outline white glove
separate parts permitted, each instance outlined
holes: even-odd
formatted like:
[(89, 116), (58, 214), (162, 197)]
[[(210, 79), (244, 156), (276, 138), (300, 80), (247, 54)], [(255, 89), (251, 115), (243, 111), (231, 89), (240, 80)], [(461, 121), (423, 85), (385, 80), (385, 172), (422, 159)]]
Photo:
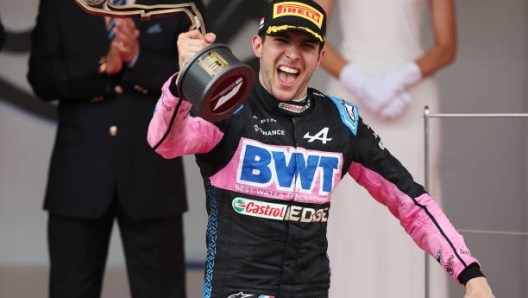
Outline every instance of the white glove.
[(418, 65), (414, 62), (410, 62), (405, 64), (400, 67), (396, 68), (394, 71), (396, 75), (398, 75), (402, 83), (405, 87), (408, 87), (416, 83), (420, 80), (422, 79), (422, 74), (420, 69)]
[(339, 81), (344, 88), (351, 92), (362, 101), (366, 99), (366, 95), (364, 91), (365, 85), (371, 76), (364, 71), (358, 64), (354, 63), (350, 63), (345, 65), (341, 71), (339, 77)]
[(420, 69), (414, 62), (410, 62), (393, 70), (384, 73), (372, 75), (368, 74), (356, 63), (348, 63), (342, 70), (339, 77), (340, 83), (348, 90), (355, 94), (363, 103), (368, 109), (381, 115), (381, 110), (393, 100), (400, 97), (396, 102), (383, 113), (387, 117), (400, 114), (410, 101), (410, 98), (406, 92), (404, 95), (399, 95), (405, 93), (405, 87), (409, 86), (419, 81), (422, 77)]
[(367, 74), (357, 63), (350, 63), (345, 65), (340, 74), (339, 79), (342, 86), (352, 93), (371, 111), (376, 112), (395, 94), (385, 94), (379, 90), (378, 85), (380, 84), (379, 80), (382, 79), (379, 75), (373, 75)]
[[(405, 88), (415, 83), (420, 80), (422, 76), (419, 67), (413, 62), (412, 62), (387, 72), (375, 75), (365, 83), (364, 90), (368, 101), (364, 104), (373, 112), (378, 113), (401, 93), (405, 92)], [(408, 103), (405, 99), (403, 102)]]
[(411, 101), (410, 95), (406, 91), (402, 91), (389, 101), (381, 110), (379, 114), (384, 118), (393, 119), (399, 117)]

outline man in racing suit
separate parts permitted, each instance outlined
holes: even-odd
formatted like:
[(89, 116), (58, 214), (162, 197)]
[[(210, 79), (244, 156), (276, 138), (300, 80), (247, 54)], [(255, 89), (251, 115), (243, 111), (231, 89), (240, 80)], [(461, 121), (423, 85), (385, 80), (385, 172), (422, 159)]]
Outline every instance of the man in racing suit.
[[(166, 159), (187, 154), (195, 154), (206, 188), (208, 213), (207, 252), (203, 298), (248, 297), (327, 298), (330, 284), (330, 264), (326, 253), (327, 247), (326, 229), (330, 214), (330, 199), (333, 189), (347, 173), (368, 190), (375, 199), (385, 205), (419, 246), (437, 259), (440, 264), (457, 282), (466, 285), (466, 297), (494, 297), (476, 259), (472, 257), (461, 236), (454, 228), (436, 203), (399, 162), (383, 145), (378, 135), (363, 121), (354, 105), (344, 100), (323, 94), (307, 86), (308, 82), (322, 59), (326, 17), (322, 8), (310, 0), (273, 1), (261, 22), (259, 33), (252, 38), (253, 50), (260, 62), (259, 78), (245, 104), (227, 119), (212, 123), (190, 114), (191, 104), (177, 95), (177, 74), (166, 82), (149, 128), (148, 143)], [(196, 30), (178, 36), (179, 69), (199, 50), (215, 41), (212, 32), (203, 36)], [(291, 7), (285, 15), (282, 4)]]

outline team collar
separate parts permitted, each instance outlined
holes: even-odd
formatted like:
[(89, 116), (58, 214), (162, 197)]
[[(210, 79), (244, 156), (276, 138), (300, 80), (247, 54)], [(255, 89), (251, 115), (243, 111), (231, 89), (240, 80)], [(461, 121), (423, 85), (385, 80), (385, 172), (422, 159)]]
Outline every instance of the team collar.
[(255, 89), (257, 93), (257, 97), (261, 102), (264, 107), (274, 113), (295, 116), (299, 116), (305, 114), (312, 107), (313, 103), (313, 95), (310, 89), (308, 89), (307, 95), (305, 100), (300, 102), (289, 101), (287, 102), (279, 101), (266, 90), (264, 88), (259, 81)]

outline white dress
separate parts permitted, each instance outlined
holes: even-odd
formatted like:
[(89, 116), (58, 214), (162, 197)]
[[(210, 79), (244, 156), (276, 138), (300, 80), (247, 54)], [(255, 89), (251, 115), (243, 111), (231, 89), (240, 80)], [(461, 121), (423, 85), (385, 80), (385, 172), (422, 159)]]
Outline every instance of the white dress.
[[(384, 298), (391, 297), (424, 298), (425, 278), (425, 253), (416, 245), (386, 208), (377, 202), (348, 175), (333, 193), (328, 229), (331, 275), (330, 298)], [(368, 72), (381, 72), (416, 59), (424, 52), (421, 43), (422, 24), (427, 6), (426, 0), (340, 0), (334, 10), (339, 15), (341, 30), (341, 44), (330, 40), (347, 60), (357, 62)], [(337, 80), (331, 79), (324, 92), (353, 102), (358, 105), (360, 114), (366, 122), (379, 134), (388, 150), (403, 163), (418, 183), (424, 184), (424, 142), (423, 109), (427, 105), (432, 112), (438, 112), (439, 99), (436, 81), (430, 77), (420, 82), (410, 90), (411, 104), (400, 118), (387, 121), (367, 111), (358, 99), (341, 87)], [(440, 139), (440, 119), (431, 119), (429, 133), (430, 155), (430, 172), (429, 191), (438, 202), (440, 198), (439, 179)], [(432, 257), (428, 257), (430, 270), (430, 298), (447, 298), (447, 284), (449, 277)]]

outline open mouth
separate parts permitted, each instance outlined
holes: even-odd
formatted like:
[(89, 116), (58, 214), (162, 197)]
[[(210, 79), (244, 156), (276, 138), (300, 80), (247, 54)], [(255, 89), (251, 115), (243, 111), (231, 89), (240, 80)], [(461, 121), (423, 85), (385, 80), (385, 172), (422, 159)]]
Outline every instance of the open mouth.
[(279, 80), (283, 83), (287, 84), (291, 84), (296, 80), (299, 75), (299, 70), (289, 67), (283, 65), (278, 68), (278, 74)]

